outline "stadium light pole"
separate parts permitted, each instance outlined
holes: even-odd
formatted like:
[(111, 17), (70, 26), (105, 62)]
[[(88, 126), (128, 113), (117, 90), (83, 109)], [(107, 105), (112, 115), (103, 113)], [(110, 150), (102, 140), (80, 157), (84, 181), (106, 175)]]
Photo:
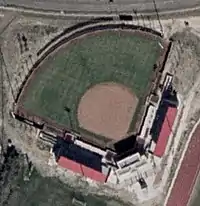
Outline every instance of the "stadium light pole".
[(141, 18), (143, 22), (143, 26), (145, 27), (145, 19), (143, 15), (141, 13)]
[(149, 22), (149, 28), (152, 29), (151, 23), (150, 16), (147, 16), (147, 18)]
[(1, 69), (0, 71), (1, 75), (0, 73), (1, 91), (1, 105), (2, 103), (1, 108), (1, 115), (0, 113), (2, 122), (1, 124), (0, 139), (0, 145), (1, 149), (0, 154), (0, 158), (4, 157), (2, 156), (4, 152), (4, 117), (5, 113), (4, 115), (5, 104), (4, 106), (5, 102), (4, 93), (5, 92), (4, 88), (5, 90), (4, 83), (4, 78), (3, 67), (2, 56), (0, 56), (0, 69)]
[(139, 18), (137, 14), (137, 10), (133, 10), (134, 14), (135, 14), (138, 26), (139, 26)]
[(71, 128), (73, 131), (73, 127), (71, 117), (71, 109), (69, 107), (65, 106), (64, 109), (64, 110), (67, 114), (69, 119), (70, 126), (70, 130)]
[(1, 71), (6, 73), (5, 74), (7, 78), (7, 79), (11, 92), (14, 102), (15, 102), (15, 96), (13, 87), (11, 83), (11, 79), (7, 70), (7, 69), (4, 59), (3, 53), (0, 47), (0, 65), (1, 63), (0, 68), (3, 70)]

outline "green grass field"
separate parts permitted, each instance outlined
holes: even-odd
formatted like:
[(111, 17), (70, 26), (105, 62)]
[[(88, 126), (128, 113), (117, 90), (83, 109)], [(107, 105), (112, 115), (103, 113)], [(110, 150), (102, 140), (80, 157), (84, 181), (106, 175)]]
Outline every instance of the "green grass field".
[(147, 92), (149, 80), (153, 71), (153, 66), (160, 55), (160, 48), (158, 44), (158, 40), (151, 40), (132, 32), (106, 31), (97, 35), (92, 35), (84, 37), (62, 48), (50, 57), (42, 64), (35, 77), (30, 83), (24, 99), (22, 103), (25, 109), (35, 114), (52, 120), (59, 124), (70, 128), (70, 120), (68, 114), (64, 111), (64, 107), (70, 108), (71, 112), (71, 118), (73, 125), (76, 129), (78, 125), (76, 112), (79, 101), (82, 96), (90, 86), (103, 82), (114, 82), (123, 84), (132, 89), (139, 99)]

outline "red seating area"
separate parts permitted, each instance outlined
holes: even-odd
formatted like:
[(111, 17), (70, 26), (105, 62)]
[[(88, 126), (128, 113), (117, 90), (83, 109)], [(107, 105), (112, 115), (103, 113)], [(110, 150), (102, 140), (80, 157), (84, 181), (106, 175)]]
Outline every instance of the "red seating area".
[(70, 170), (76, 173), (78, 173), (86, 177), (88, 177), (93, 180), (100, 182), (106, 182), (107, 176), (102, 173), (95, 170), (86, 166), (71, 160), (65, 157), (61, 156), (58, 161), (58, 164), (62, 167)]
[(154, 151), (154, 155), (159, 156), (157, 157), (162, 157), (165, 151), (168, 141), (168, 139), (171, 133), (172, 127), (174, 123), (177, 113), (177, 108), (173, 107), (168, 107), (168, 109), (162, 126), (158, 139), (155, 150)]

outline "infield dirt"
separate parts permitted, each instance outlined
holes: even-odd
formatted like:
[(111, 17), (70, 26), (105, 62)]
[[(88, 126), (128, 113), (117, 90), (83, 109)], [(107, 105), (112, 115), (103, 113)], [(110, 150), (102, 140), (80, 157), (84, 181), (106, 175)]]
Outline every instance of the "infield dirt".
[(122, 85), (110, 82), (110, 83), (99, 84), (89, 89), (81, 99), (78, 109), (78, 118), (80, 126), (81, 127), (99, 135), (102, 135), (114, 140), (119, 140), (127, 135), (128, 130), (136, 108), (138, 103), (138, 99), (130, 89)]

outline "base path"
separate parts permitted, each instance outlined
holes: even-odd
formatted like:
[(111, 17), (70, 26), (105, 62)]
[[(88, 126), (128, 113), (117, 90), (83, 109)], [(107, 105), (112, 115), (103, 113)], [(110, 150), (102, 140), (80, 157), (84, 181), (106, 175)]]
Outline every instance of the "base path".
[(190, 198), (191, 193), (198, 175), (200, 167), (200, 126), (199, 124), (193, 135), (189, 144), (180, 168), (178, 175), (176, 179), (166, 206), (187, 206)]
[(137, 107), (138, 99), (131, 90), (124, 86), (119, 84), (111, 83), (106, 83), (104, 84), (99, 84), (93, 87), (87, 91), (81, 99), (79, 104), (78, 111), (78, 116), (79, 126), (93, 133), (107, 137), (111, 139), (118, 140), (126, 136), (136, 108)]

